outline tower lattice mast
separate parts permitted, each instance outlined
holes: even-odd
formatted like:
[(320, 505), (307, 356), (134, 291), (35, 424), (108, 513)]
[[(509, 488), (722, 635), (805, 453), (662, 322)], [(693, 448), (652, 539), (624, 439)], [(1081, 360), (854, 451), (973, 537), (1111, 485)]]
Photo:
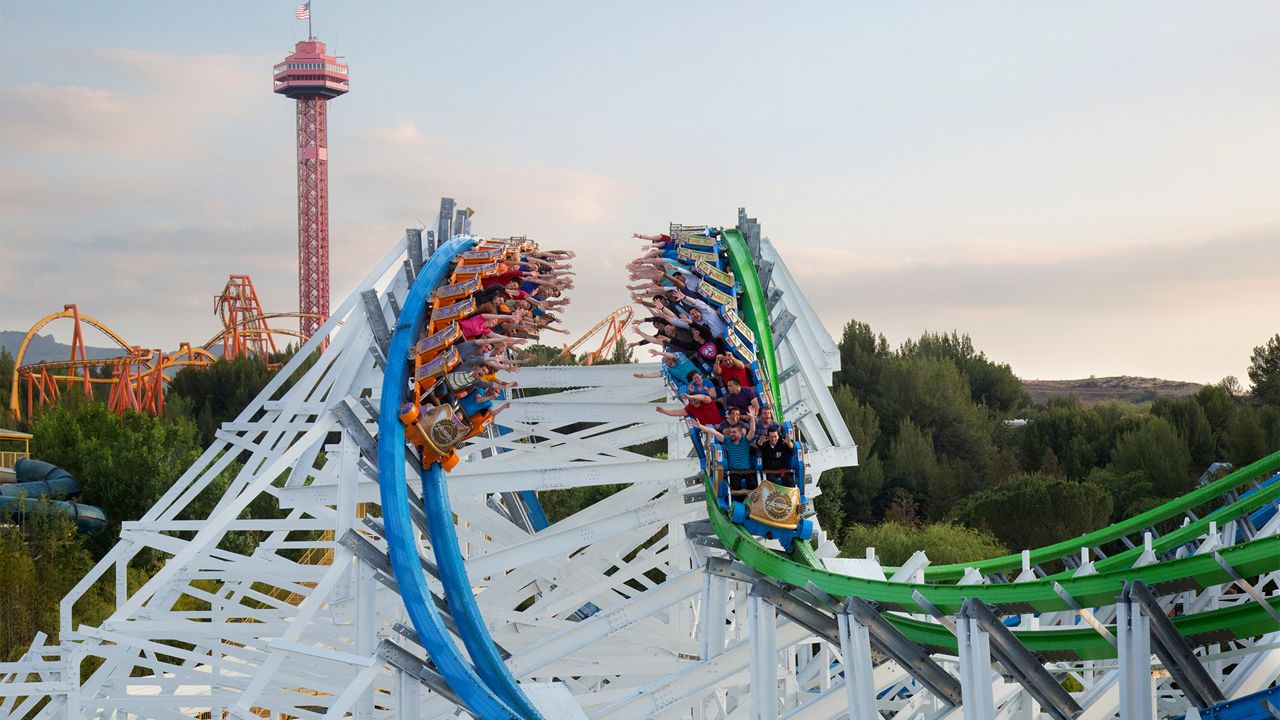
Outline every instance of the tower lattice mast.
[(327, 146), (327, 101), (349, 91), (347, 65), (339, 63), (335, 56), (328, 55), (324, 44), (313, 37), (297, 43), (295, 51), (274, 67), (274, 92), (295, 99), (297, 108), (297, 158), (299, 291), (300, 331), (308, 338), (316, 332), (329, 312), (329, 244)]

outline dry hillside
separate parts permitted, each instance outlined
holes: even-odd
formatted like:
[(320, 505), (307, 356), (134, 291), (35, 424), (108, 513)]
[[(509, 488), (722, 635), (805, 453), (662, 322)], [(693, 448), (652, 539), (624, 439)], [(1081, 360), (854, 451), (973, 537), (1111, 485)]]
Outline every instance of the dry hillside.
[(1035, 403), (1043, 404), (1053, 397), (1074, 395), (1086, 406), (1111, 401), (1138, 403), (1151, 400), (1158, 396), (1182, 398), (1198, 391), (1204, 385), (1188, 382), (1128, 376), (1119, 376), (1070, 380), (1024, 380), (1023, 384)]

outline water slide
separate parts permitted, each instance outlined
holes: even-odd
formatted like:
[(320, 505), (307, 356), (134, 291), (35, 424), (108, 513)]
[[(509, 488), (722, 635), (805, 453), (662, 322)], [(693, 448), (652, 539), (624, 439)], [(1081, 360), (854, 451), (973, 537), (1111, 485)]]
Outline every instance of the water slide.
[(108, 523), (105, 514), (99, 507), (69, 501), (79, 495), (80, 487), (77, 481), (64, 469), (42, 461), (25, 458), (17, 460), (14, 467), (17, 483), (0, 484), (0, 512), (10, 512), (20, 514), (50, 512), (58, 512), (71, 516), (81, 534), (95, 535), (103, 531)]

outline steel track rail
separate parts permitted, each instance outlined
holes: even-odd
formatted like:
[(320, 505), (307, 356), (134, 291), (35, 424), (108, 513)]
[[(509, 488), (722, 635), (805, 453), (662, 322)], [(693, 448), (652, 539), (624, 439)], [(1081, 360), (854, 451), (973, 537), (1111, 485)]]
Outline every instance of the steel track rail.
[[(1062, 576), (1017, 584), (975, 585), (891, 583), (850, 577), (817, 568), (813, 554), (801, 550), (786, 557), (768, 548), (740, 526), (733, 524), (717, 505), (711, 482), (703, 475), (707, 506), (713, 529), (725, 548), (756, 571), (800, 588), (810, 583), (834, 597), (858, 597), (880, 603), (886, 609), (920, 613), (919, 596), (945, 613), (957, 613), (968, 599), (977, 598), (1007, 613), (1074, 610), (1074, 605), (1093, 607), (1113, 604), (1127, 580), (1141, 580), (1162, 592), (1175, 592), (1233, 582), (1232, 576), (1208, 553), (1136, 568), (1130, 567), (1142, 551), (1127, 551), (1097, 563), (1098, 573), (1079, 577)], [(1280, 466), (1280, 451), (1166, 505), (1086, 536), (1032, 551), (1033, 562), (1057, 559), (1081, 547), (1092, 547), (1131, 533), (1210, 500)], [(744, 293), (743, 317), (766, 347), (756, 346), (772, 388), (777, 366), (770, 367), (772, 334), (762, 301), (764, 295), (744, 239), (735, 229), (723, 233), (731, 264)], [(1175, 623), (1188, 637), (1253, 637), (1280, 629), (1280, 625), (1263, 606), (1253, 601), (1221, 610), (1184, 616)], [(1020, 632), (1018, 638), (1034, 650), (1088, 658), (1114, 656), (1114, 647), (1092, 627)], [(1280, 570), (1280, 537), (1270, 537), (1221, 550), (1222, 560), (1247, 578)], [(1206, 529), (1209, 521), (1231, 520), (1274, 499), (1280, 488), (1267, 488), (1163, 537), (1158, 547), (1168, 551), (1193, 540)], [(955, 637), (940, 626), (890, 614), (891, 620), (911, 638), (935, 648), (955, 650)], [(1021, 554), (957, 567), (975, 566), (993, 573), (1021, 567)], [(951, 565), (935, 576), (959, 579)], [(1280, 605), (1280, 598), (1270, 598), (1267, 602)]]
[[(410, 368), (408, 362), (409, 352), (421, 329), (430, 292), (445, 279), (454, 256), (475, 244), (470, 238), (456, 238), (437, 249), (410, 287), (391, 339), (383, 381), (379, 414), (378, 451), (380, 479), (379, 490), (388, 550), (401, 597), (420, 640), (441, 675), (472, 712), (486, 719), (525, 720), (527, 697), (518, 705), (511, 696), (510, 687), (523, 698), (505, 665), (495, 668), (488, 653), (472, 650), (475, 643), (493, 644), (471, 597), (470, 603), (458, 596), (459, 582), (466, 586), (465, 570), (459, 578), (455, 570), (463, 564), (457, 553), (456, 536), (452, 544), (453, 558), (436, 541), (441, 532), (452, 535), (454, 522), (448, 511), (447, 492), (444, 502), (424, 502), (435, 553), (450, 608), (476, 665), (466, 660), (453, 641), (432, 598), (419, 562), (416, 532), (411, 519), (405, 473), (405, 431), (399, 419), (399, 407), (406, 398)], [(482, 631), (468, 640), (478, 624)], [(451, 567), (447, 571), (442, 560), (449, 560)], [(501, 679), (504, 674), (510, 679), (510, 686)], [(469, 585), (461, 589), (470, 596)], [(424, 483), (435, 473), (427, 472)], [(453, 575), (445, 584), (445, 575)]]

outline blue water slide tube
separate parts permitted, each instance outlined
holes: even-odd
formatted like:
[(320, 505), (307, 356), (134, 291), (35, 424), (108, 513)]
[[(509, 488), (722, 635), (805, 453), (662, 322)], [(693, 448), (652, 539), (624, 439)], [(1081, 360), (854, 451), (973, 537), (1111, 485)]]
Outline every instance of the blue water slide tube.
[[(419, 562), (416, 534), (411, 520), (405, 473), (405, 431), (399, 417), (399, 408), (406, 396), (410, 371), (409, 352), (422, 327), (430, 293), (444, 278), (454, 257), (472, 246), (474, 241), (467, 238), (456, 238), (442, 245), (431, 257), (410, 288), (390, 343), (380, 400), (378, 446), (380, 499), (390, 559), (403, 601), (420, 641), (440, 673), (471, 712), (487, 720), (525, 720), (526, 716), (507, 703), (462, 655), (452, 640), (433, 601)], [(439, 525), (452, 534), (452, 518), (427, 511), (434, 546)], [(430, 478), (440, 470), (437, 466), (424, 473), (424, 495), (430, 494), (427, 489)], [(461, 629), (467, 618), (455, 617)], [(492, 643), (486, 630), (483, 637)]]
[(46, 496), (52, 499), (64, 499), (77, 496), (81, 490), (79, 484), (67, 470), (44, 461), (22, 458), (15, 463), (14, 470), (17, 483), (0, 485), (0, 495), (36, 497)]
[(66, 501), (79, 495), (81, 486), (67, 470), (47, 462), (24, 458), (18, 460), (14, 468), (17, 483), (0, 484), (0, 511), (22, 515), (34, 513), (57, 512), (69, 516), (75, 523), (79, 532), (90, 535), (101, 533), (108, 525), (107, 517), (101, 507)]

